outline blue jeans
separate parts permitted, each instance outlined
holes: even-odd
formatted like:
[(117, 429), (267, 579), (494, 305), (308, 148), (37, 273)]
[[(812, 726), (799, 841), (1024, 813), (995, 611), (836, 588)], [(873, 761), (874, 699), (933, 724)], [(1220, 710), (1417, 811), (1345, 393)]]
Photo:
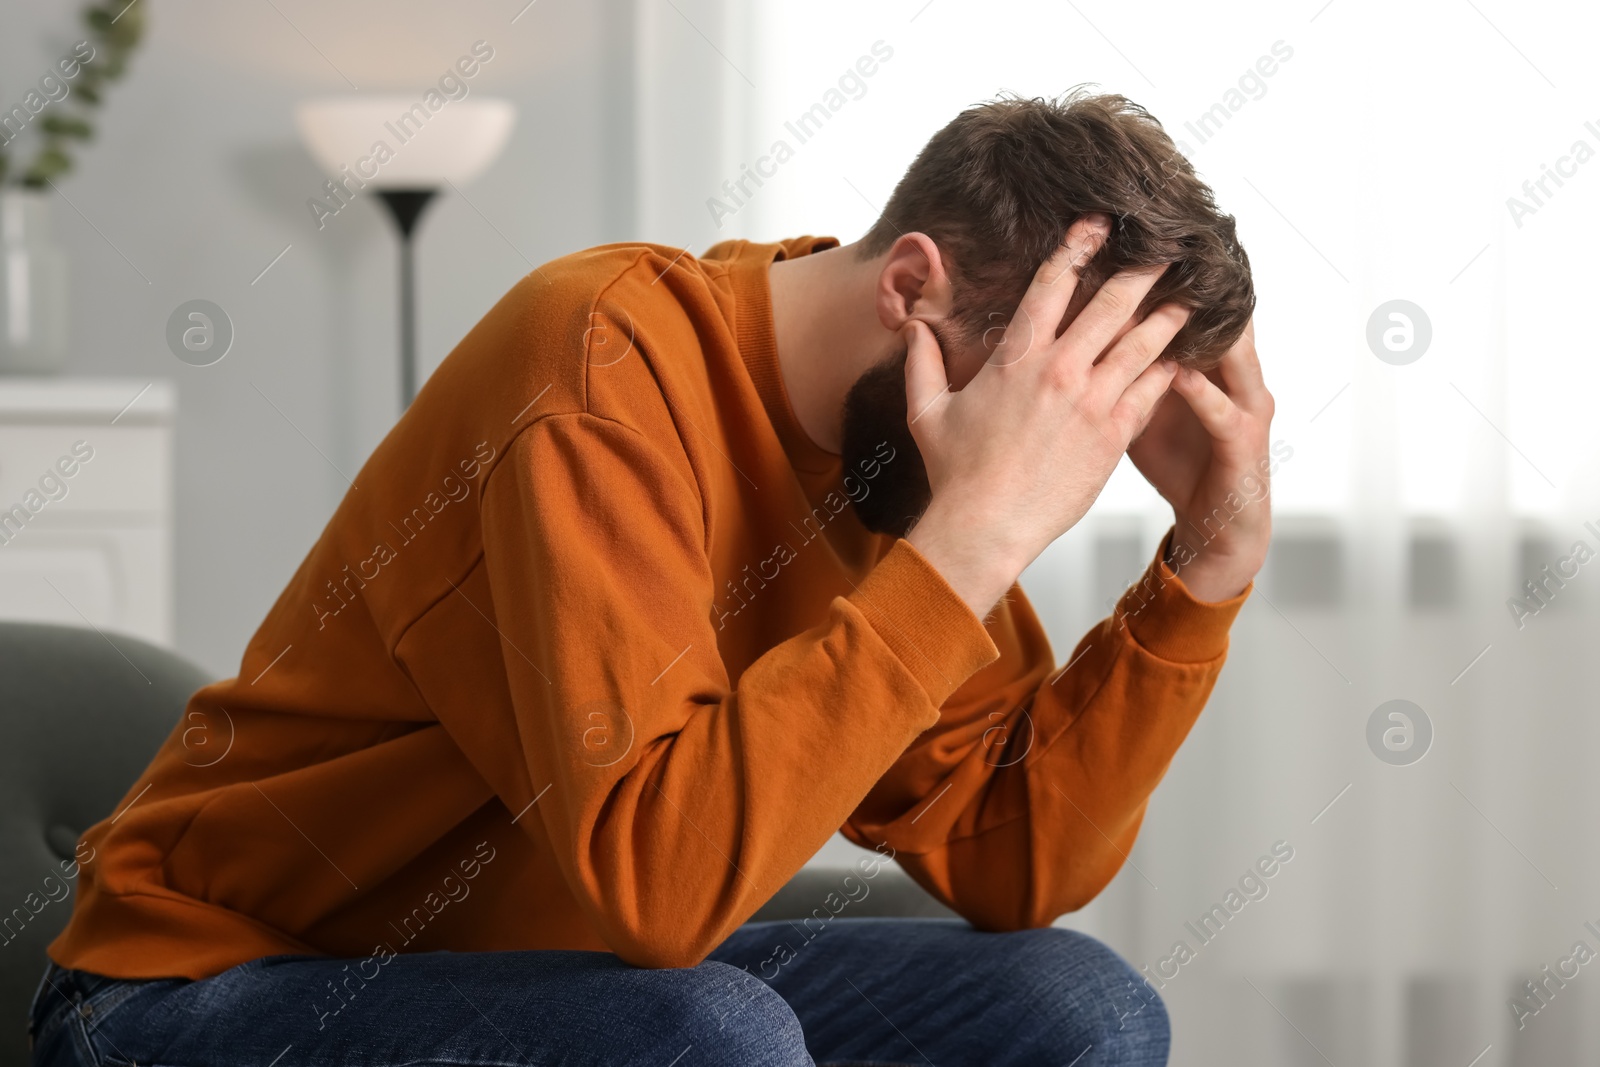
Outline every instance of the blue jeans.
[(32, 1011), (36, 1067), (102, 1067), (135, 1064), (162, 1067), (388, 1067), (443, 1064), (504, 1067), (634, 1064), (667, 1067), (830, 1064), (1102, 1067), (1167, 1063), (1168, 1017), (1157, 995), (1121, 958), (1092, 938), (1063, 929), (983, 934), (956, 920), (838, 919), (816, 931), (788, 922), (748, 923), (695, 969), (639, 970), (606, 953), (566, 951), (403, 954), (377, 962), (281, 955), (251, 961), (206, 980), (119, 981), (51, 967)]

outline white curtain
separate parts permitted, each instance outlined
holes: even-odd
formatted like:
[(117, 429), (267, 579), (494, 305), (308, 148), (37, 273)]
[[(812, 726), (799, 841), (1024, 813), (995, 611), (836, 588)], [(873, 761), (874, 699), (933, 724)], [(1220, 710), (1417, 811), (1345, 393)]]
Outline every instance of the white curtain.
[[(1590, 54), (1597, 13), (1570, 3), (1525, 10), (1503, 0), (1116, 5), (1102, 0), (901, 0), (871, 5), (639, 0), (641, 229), (697, 248), (728, 236), (861, 235), (926, 137), (963, 107), (1004, 91), (1051, 96), (1083, 81), (1133, 97), (1161, 118), (1240, 224), (1258, 279), (1258, 342), (1279, 407), (1273, 436), (1294, 450), (1273, 486), (1279, 529), (1270, 563), (1234, 631), (1232, 656), (1210, 705), (1155, 797), (1132, 863), (1094, 905), (1064, 921), (1100, 936), (1158, 976), (1176, 1024), (1175, 1064), (1501, 1065), (1593, 1063), (1600, 1054), (1600, 966), (1573, 960), (1578, 942), (1599, 954), (1600, 869), (1589, 832), (1600, 803), (1593, 765), (1600, 561), (1560, 563), (1578, 540), (1600, 553), (1600, 483), (1592, 408), (1600, 374), (1592, 326), (1600, 183), (1600, 110)], [(1149, 558), (1169, 514), (1126, 463), (1090, 515), (1024, 577), (1061, 653)], [(1406, 766), (1382, 761), (1368, 741), (1369, 718), (1392, 699), (1412, 702), (1432, 726), (1427, 756)], [(1207, 944), (1190, 929), (1279, 841), (1294, 853)], [(1421, 309), (1378, 324), (1432, 340), (1415, 361), (1368, 343), (1369, 319), (1396, 299)], [(1570, 574), (1520, 626), (1506, 603), (1548, 564)], [(1520, 986), (1544, 981), (1542, 1003)]]

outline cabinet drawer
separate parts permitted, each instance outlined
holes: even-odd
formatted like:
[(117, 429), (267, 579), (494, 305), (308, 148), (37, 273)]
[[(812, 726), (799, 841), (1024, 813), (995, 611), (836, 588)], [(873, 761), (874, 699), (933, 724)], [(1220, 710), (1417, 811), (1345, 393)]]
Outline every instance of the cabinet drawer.
[(128, 633), (162, 645), (172, 640), (168, 589), (171, 584), (169, 543), (164, 529), (152, 526), (71, 530), (27, 530), (0, 549), (0, 619), (8, 621), (39, 621)]

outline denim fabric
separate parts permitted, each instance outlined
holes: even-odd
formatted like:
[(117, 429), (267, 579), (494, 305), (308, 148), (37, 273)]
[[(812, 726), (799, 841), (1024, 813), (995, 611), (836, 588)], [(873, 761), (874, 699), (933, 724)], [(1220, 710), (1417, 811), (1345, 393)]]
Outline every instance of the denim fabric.
[(984, 934), (954, 920), (839, 919), (827, 921), (752, 923), (740, 929), (697, 968), (668, 970), (637, 969), (606, 953), (563, 951), (405, 954), (377, 962), (294, 956), (260, 958), (205, 980), (123, 981), (52, 967), (43, 979), (32, 1015), (36, 1067), (216, 1067), (245, 1064), (261, 1067), (389, 1067), (442, 1064), (500, 1067), (637, 1064), (658, 1067), (872, 1064), (1099, 1067), (1166, 1064), (1169, 1037), (1166, 1013), (1153, 991), (1113, 952), (1089, 937), (1060, 929)]

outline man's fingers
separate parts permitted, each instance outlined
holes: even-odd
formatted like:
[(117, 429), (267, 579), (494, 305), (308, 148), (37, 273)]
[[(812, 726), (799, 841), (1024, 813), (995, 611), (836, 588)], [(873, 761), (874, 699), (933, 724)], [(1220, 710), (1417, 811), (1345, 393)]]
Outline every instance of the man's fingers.
[(1017, 314), (1024, 317), (1043, 333), (1040, 340), (1047, 342), (1054, 337), (1054, 331), (1064, 316), (1079, 282), (1083, 269), (1104, 244), (1110, 232), (1110, 219), (1102, 213), (1090, 213), (1078, 219), (1070, 226), (1062, 243), (1039, 267), (1031, 284), (1020, 303)]
[(948, 402), (949, 388), (942, 352), (932, 331), (923, 321), (913, 319), (908, 321), (904, 329), (908, 347), (905, 368), (908, 424), (913, 425), (934, 406)]
[(1126, 420), (1123, 426), (1130, 439), (1147, 423), (1156, 406), (1167, 393), (1179, 368), (1168, 360), (1154, 363), (1145, 368), (1122, 394), (1114, 409), (1114, 414)]
[(1062, 346), (1051, 358), (1070, 360), (1086, 370), (1098, 359), (1136, 312), (1147, 294), (1168, 267), (1167, 263), (1156, 266), (1120, 272), (1106, 281), (1068, 327), (1057, 343)]
[(1158, 359), (1175, 336), (1189, 320), (1191, 311), (1178, 305), (1166, 304), (1154, 311), (1120, 338), (1092, 371), (1098, 389), (1104, 389), (1104, 395), (1114, 399)]
[(1212, 438), (1219, 441), (1231, 441), (1237, 436), (1244, 417), (1232, 398), (1201, 372), (1186, 367), (1179, 370), (1172, 383), (1173, 389), (1183, 397)]
[(1253, 319), (1240, 337), (1225, 353), (1219, 367), (1227, 392), (1236, 398), (1244, 401), (1248, 404), (1267, 394), (1264, 378), (1254, 342)]

